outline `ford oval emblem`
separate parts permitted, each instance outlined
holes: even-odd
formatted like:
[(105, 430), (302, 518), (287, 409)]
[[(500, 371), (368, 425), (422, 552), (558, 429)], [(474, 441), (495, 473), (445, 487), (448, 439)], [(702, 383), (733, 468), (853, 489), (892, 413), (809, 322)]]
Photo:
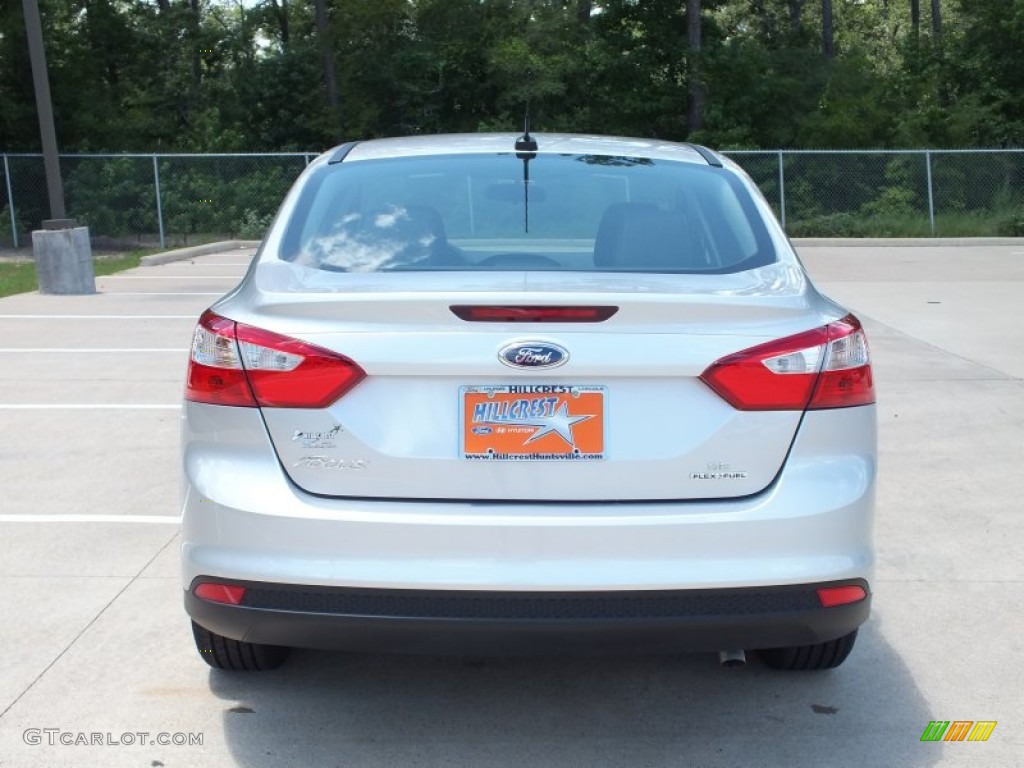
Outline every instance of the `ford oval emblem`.
[(552, 368), (562, 365), (569, 359), (569, 352), (558, 345), (546, 342), (526, 341), (509, 344), (502, 348), (498, 354), (500, 361), (511, 367), (541, 369)]

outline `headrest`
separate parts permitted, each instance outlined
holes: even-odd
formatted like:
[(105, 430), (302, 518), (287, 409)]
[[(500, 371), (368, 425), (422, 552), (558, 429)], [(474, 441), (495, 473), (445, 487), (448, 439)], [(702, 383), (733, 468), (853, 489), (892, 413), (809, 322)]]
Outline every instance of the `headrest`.
[(609, 206), (602, 218), (595, 237), (594, 256), (595, 266), (613, 269), (621, 267), (631, 270), (666, 271), (680, 271), (691, 267), (687, 255), (689, 237), (683, 217), (677, 212), (660, 210), (655, 205), (647, 203), (617, 203)]

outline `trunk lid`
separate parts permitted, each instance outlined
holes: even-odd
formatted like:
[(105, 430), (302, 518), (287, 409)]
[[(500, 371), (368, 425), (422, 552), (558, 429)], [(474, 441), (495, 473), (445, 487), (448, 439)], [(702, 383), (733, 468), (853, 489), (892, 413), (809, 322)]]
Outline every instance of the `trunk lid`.
[[(754, 494), (769, 485), (783, 465), (803, 412), (735, 410), (698, 378), (711, 363), (739, 350), (818, 326), (837, 317), (832, 305), (818, 297), (797, 266), (777, 265), (734, 275), (698, 276), (526, 273), (391, 275), (347, 275), (347, 291), (276, 292), (244, 290), (223, 307), (234, 318), (346, 355), (364, 369), (367, 378), (334, 403), (323, 409), (262, 408), (266, 426), (285, 471), (301, 489), (326, 496), (416, 499), (556, 501), (637, 501), (730, 498)], [(616, 306), (619, 311), (601, 323), (468, 322), (454, 315), (450, 306)], [(558, 365), (521, 368), (503, 351), (518, 344), (544, 364), (565, 353)]]

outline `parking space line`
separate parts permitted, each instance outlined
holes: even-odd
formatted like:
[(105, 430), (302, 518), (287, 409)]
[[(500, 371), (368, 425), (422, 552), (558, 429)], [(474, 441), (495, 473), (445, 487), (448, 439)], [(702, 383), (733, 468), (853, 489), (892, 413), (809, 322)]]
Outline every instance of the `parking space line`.
[(106, 297), (117, 296), (173, 296), (177, 297), (182, 296), (215, 296), (219, 297), (225, 294), (222, 292), (129, 292), (125, 291), (109, 292), (105, 291), (99, 294)]
[(39, 403), (5, 404), (0, 403), (0, 410), (115, 410), (181, 410), (181, 404), (121, 404), (103, 403), (93, 404), (71, 403)]
[(188, 352), (189, 348), (0, 348), (0, 353), (161, 353), (165, 352), (180, 353)]
[(196, 320), (199, 315), (69, 315), (23, 314), (0, 314), (0, 320), (13, 319), (11, 320), (33, 319), (80, 320), (87, 319), (110, 320), (155, 319), (183, 319)]
[(72, 514), (0, 514), (0, 523), (19, 523), (23, 522), (36, 523), (63, 523), (67, 522), (100, 523), (120, 523), (124, 522), (136, 524), (180, 524), (181, 516), (141, 515), (89, 514), (76, 515)]
[(244, 273), (237, 275), (115, 275), (97, 276), (96, 280), (151, 279), (178, 280), (201, 280), (226, 279), (237, 280), (244, 276)]

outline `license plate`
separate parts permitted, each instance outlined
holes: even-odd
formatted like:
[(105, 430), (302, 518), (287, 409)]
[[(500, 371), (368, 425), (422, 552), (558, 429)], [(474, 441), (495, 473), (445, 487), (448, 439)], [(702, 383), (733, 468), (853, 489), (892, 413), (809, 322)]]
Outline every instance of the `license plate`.
[(537, 385), (464, 386), (460, 388), (462, 422), (460, 454), (464, 460), (521, 461), (589, 461), (605, 459), (604, 441), (607, 387), (554, 384)]

